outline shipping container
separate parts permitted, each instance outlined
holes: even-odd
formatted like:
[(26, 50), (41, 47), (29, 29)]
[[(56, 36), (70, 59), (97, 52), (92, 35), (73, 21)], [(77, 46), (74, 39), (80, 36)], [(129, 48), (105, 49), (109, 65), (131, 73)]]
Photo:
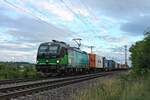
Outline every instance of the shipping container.
[(92, 68), (96, 68), (96, 54), (89, 54), (89, 67)]
[(98, 55), (96, 55), (96, 60), (95, 58), (96, 64), (96, 68), (103, 68), (103, 57), (102, 57)]
[(115, 67), (115, 62), (112, 60), (108, 60), (107, 64), (108, 62), (108, 68), (110, 69), (114, 69)]

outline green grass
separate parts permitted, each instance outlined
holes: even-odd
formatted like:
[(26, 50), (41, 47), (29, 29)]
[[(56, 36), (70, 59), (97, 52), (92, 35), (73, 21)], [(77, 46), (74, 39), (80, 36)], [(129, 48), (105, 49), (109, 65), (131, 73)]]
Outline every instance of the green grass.
[(97, 82), (96, 82), (88, 88), (81, 91), (80, 91), (78, 96), (75, 96), (75, 100), (150, 100), (150, 80), (149, 76), (150, 76), (149, 74), (148, 77), (138, 77), (134, 78), (127, 75), (120, 75), (119, 77), (107, 78), (98, 79)]

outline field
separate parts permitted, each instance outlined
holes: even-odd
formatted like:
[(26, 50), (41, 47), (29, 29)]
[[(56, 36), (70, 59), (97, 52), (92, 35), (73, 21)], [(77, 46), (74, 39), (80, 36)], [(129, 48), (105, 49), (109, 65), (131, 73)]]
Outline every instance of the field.
[(88, 88), (84, 90), (80, 91), (78, 96), (75, 96), (75, 100), (150, 100), (150, 78), (150, 74), (147, 75), (143, 77), (138, 77), (140, 76), (135, 77), (127, 75), (121, 75), (109, 78), (104, 78), (100, 79), (95, 83)]

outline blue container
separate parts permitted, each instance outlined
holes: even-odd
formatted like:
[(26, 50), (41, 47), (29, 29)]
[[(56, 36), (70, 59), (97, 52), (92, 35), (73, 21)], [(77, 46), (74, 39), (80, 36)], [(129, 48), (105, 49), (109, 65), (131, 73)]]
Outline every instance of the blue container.
[(115, 62), (112, 60), (108, 60), (108, 67), (111, 69), (115, 68)]

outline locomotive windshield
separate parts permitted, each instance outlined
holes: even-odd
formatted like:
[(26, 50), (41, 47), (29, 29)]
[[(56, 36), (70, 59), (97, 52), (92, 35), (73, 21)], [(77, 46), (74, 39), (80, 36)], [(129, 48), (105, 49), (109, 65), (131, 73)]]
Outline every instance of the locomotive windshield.
[(42, 53), (47, 53), (54, 54), (58, 53), (58, 46), (56, 45), (41, 45), (39, 49), (39, 53), (41, 54)]
[(40, 53), (45, 53), (47, 51), (48, 47), (48, 45), (42, 45), (41, 47), (40, 45), (39, 52)]
[(51, 54), (56, 53), (58, 52), (58, 46), (49, 46), (48, 53), (53, 53)]

